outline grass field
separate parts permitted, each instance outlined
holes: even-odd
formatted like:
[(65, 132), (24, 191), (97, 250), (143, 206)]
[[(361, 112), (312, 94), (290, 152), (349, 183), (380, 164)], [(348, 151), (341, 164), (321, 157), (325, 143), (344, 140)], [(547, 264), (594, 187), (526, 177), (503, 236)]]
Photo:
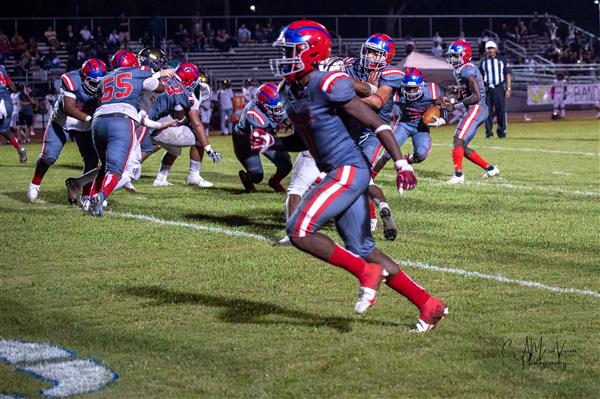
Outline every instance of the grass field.
[[(355, 278), (295, 250), (272, 245), (284, 234), (283, 195), (272, 193), (264, 183), (254, 194), (243, 194), (229, 138), (213, 137), (213, 146), (224, 154), (225, 160), (216, 166), (205, 161), (202, 175), (215, 183), (215, 189), (194, 189), (183, 186), (188, 164), (184, 157), (176, 163), (170, 178), (175, 187), (154, 189), (151, 184), (161, 156), (149, 158), (136, 194), (117, 192), (111, 198), (113, 213), (96, 220), (65, 204), (64, 179), (77, 174), (81, 164), (75, 146), (70, 143), (46, 177), (39, 196), (46, 203), (30, 205), (23, 200), (40, 145), (29, 145), (30, 163), (19, 166), (13, 147), (0, 146), (0, 229), (2, 240), (0, 263), (0, 339), (47, 342), (74, 350), (80, 357), (97, 359), (120, 374), (116, 383), (84, 397), (121, 398), (300, 398), (402, 398), (464, 397), (469, 398), (600, 397), (600, 121), (590, 119), (512, 125), (508, 140), (485, 140), (481, 131), (472, 146), (500, 167), (501, 178), (489, 181), (481, 179), (481, 170), (465, 160), (465, 186), (445, 186), (444, 182), (451, 172), (451, 128), (440, 128), (433, 133), (434, 146), (428, 160), (416, 167), (420, 185), (402, 198), (394, 194), (393, 172), (387, 168), (380, 178), (402, 231), (396, 242), (383, 241), (381, 229), (376, 232), (379, 247), (396, 259), (416, 261), (406, 271), (426, 288), (449, 303), (450, 314), (432, 333), (420, 335), (410, 332), (419, 315), (410, 303), (384, 286), (377, 305), (362, 317), (352, 313), (357, 287)], [(51, 385), (0, 362), (0, 393), (17, 393), (33, 398)], [(543, 361), (558, 362), (544, 368), (525, 340), (544, 341)], [(518, 284), (517, 279), (545, 284), (545, 288)], [(560, 357), (552, 350), (557, 344), (565, 349)], [(581, 290), (586, 292), (562, 292), (549, 287)], [(233, 236), (231, 230), (259, 235)], [(274, 170), (265, 160), (266, 176)]]

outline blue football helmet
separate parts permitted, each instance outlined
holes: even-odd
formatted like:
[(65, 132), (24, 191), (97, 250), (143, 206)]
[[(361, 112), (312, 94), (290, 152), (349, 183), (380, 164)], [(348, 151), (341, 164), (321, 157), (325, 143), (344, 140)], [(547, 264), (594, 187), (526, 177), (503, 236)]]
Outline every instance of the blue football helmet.
[(423, 75), (419, 69), (412, 67), (404, 69), (404, 77), (402, 81), (401, 88), (401, 92), (404, 98), (410, 101), (415, 101), (420, 98), (423, 93), (424, 87), (424, 80)]

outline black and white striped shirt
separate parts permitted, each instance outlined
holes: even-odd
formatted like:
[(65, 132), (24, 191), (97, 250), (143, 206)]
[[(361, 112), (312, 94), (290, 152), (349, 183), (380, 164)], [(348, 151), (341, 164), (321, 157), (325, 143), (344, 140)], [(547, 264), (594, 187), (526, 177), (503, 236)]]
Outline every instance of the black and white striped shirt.
[(483, 76), (484, 81), (487, 86), (492, 87), (498, 86), (504, 83), (506, 75), (511, 74), (511, 65), (502, 55), (497, 55), (493, 58), (487, 57), (481, 60), (480, 63), (479, 68)]

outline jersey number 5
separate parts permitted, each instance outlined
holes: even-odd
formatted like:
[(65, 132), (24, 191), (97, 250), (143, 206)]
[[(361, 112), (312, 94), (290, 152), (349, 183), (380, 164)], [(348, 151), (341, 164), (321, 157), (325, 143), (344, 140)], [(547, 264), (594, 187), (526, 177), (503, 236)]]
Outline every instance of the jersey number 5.
[(131, 93), (133, 89), (133, 85), (128, 80), (132, 80), (132, 74), (129, 72), (124, 72), (107, 78), (103, 80), (101, 103), (105, 103), (111, 101), (113, 98), (120, 99), (128, 97)]

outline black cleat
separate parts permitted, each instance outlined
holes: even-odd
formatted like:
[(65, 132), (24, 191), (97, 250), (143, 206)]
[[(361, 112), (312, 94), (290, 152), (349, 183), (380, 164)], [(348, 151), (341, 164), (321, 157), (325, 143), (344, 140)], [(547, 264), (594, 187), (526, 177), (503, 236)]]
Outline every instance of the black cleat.
[(380, 216), (382, 220), (384, 229), (383, 228), (383, 232), (385, 239), (392, 241), (396, 239), (397, 235), (397, 228), (392, 215), (390, 207), (383, 207), (380, 211)]
[(75, 178), (68, 178), (65, 180), (65, 184), (67, 189), (67, 193), (68, 201), (70, 204), (74, 205), (78, 204), (78, 200), (80, 196), (81, 191), (81, 187), (77, 182)]
[(250, 176), (246, 171), (242, 170), (239, 171), (239, 176), (243, 184), (246, 191), (247, 192), (256, 192), (256, 189), (254, 184)]

